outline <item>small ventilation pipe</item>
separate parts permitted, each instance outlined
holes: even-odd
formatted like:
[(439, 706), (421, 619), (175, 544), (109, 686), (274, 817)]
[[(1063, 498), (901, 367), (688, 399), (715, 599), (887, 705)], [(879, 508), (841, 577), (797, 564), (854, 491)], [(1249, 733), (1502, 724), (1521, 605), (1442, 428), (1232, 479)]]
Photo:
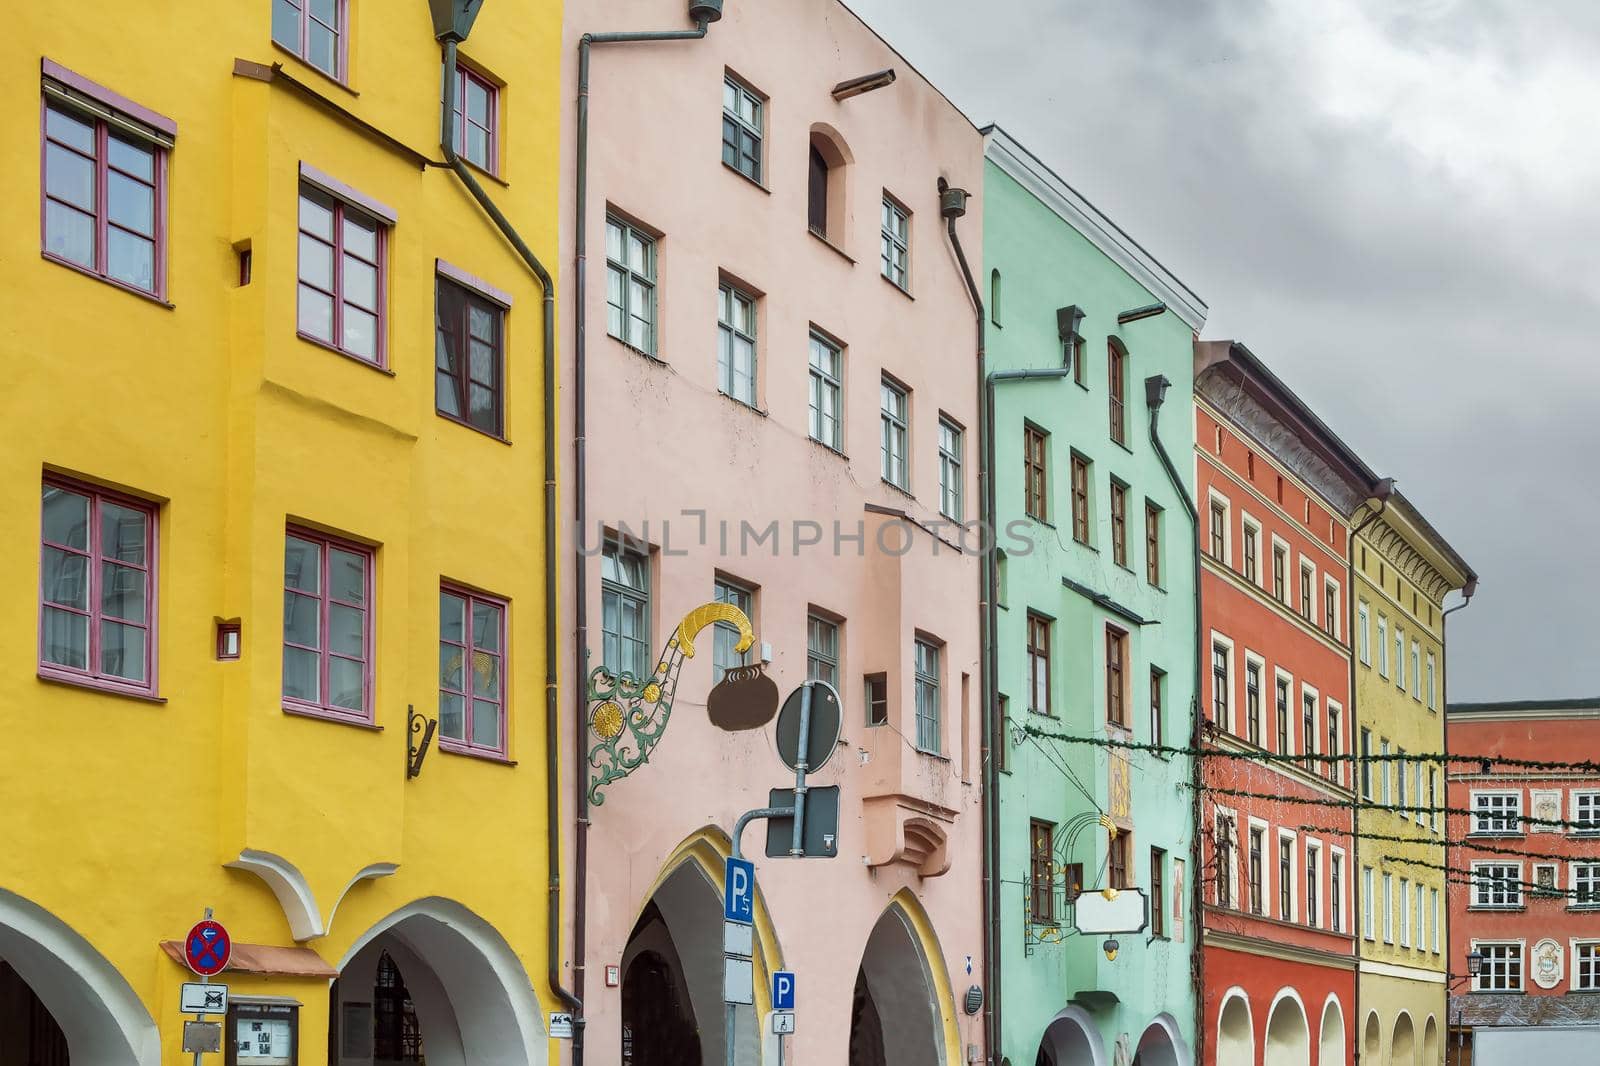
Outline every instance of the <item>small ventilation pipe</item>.
[[(586, 390), (586, 365), (589, 101), (591, 50), (597, 45), (700, 40), (706, 36), (710, 25), (723, 17), (723, 0), (688, 0), (687, 13), (694, 29), (586, 33), (579, 39), (576, 133), (573, 301), (574, 342), (573, 349), (573, 512), (575, 528), (573, 702), (575, 824), (573, 864), (573, 979), (576, 1007), (571, 1066), (583, 1066), (585, 1021), (582, 1012), (587, 942), (587, 852), (589, 821), (588, 793), (581, 769), (586, 764), (588, 648), (587, 569), (590, 553), (587, 545)], [(558, 779), (552, 769), (551, 781)], [(557, 956), (552, 952), (552, 968)]]
[(435, 33), (442, 49), (441, 146), (446, 166), (455, 174), (532, 272), (542, 290), (542, 358), (543, 488), (545, 725), (547, 849), (547, 946), (548, 980), (551, 992), (581, 1018), (582, 1001), (562, 984), (560, 969), (560, 829), (559, 782), (558, 623), (556, 445), (555, 290), (552, 276), (455, 152), (455, 118), (458, 44), (467, 38), (482, 8), (483, 0), (428, 0)]

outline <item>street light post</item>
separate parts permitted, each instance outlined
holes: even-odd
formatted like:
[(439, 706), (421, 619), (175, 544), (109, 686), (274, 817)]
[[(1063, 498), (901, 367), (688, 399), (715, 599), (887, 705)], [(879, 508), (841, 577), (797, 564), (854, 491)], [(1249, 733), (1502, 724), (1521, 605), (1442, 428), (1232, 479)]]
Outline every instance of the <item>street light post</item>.
[[(1464, 1015), (1464, 1007), (1458, 1006), (1456, 1011), (1455, 1044), (1456, 1048), (1455, 1061), (1455, 1066), (1460, 1066), (1462, 1053), (1465, 1043), (1465, 1032), (1463, 1023)], [(1475, 980), (1481, 975), (1484, 958), (1482, 952), (1475, 948), (1466, 955), (1467, 970), (1466, 979)], [(1454, 980), (1458, 981), (1463, 979), (1459, 976)]]

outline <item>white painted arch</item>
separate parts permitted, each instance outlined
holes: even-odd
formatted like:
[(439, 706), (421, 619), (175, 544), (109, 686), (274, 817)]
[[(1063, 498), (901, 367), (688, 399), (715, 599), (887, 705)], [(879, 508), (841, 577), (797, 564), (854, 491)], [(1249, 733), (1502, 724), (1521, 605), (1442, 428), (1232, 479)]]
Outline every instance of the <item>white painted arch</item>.
[(12, 966), (55, 1019), (66, 1037), (72, 1066), (159, 1066), (160, 1040), (157, 1027), (141, 1000), (117, 969), (84, 938), (46, 910), (16, 894), (0, 888), (0, 957)]
[(490, 924), (457, 902), (430, 896), (405, 905), (376, 923), (351, 945), (339, 963), (341, 975), (349, 974), (355, 983), (348, 987), (341, 980), (341, 999), (364, 1000), (380, 952), (389, 951), (405, 978), (413, 1000), (430, 1066), (545, 1066), (549, 1045), (542, 1026), (543, 1008), (515, 951)]
[(1318, 1032), (1318, 1066), (1343, 1066), (1347, 1058), (1345, 1052), (1347, 1041), (1346, 1025), (1341, 1002), (1335, 993), (1330, 993), (1323, 1004)]
[(1310, 1066), (1311, 1034), (1307, 1012), (1302, 999), (1294, 989), (1286, 986), (1276, 994), (1270, 1007), (1265, 1031), (1262, 1062), (1263, 1066)]
[(1057, 1013), (1047, 1025), (1041, 1039), (1040, 1051), (1049, 1055), (1052, 1066), (1107, 1066), (1108, 1061), (1098, 1027), (1092, 1015), (1081, 1007), (1070, 1004)]
[(1255, 1064), (1255, 1044), (1253, 1016), (1248, 995), (1241, 986), (1232, 986), (1223, 994), (1218, 1013), (1216, 1046), (1218, 1050), (1217, 1061), (1222, 1064), (1243, 1063)]
[(1154, 1017), (1144, 1030), (1135, 1046), (1135, 1054), (1142, 1065), (1157, 1066), (1192, 1066), (1192, 1053), (1184, 1040), (1175, 1018), (1166, 1012)]
[(1396, 1016), (1390, 1046), (1389, 1060), (1392, 1066), (1415, 1066), (1418, 1035), (1412, 1018), (1408, 1010), (1401, 1009)]
[(325, 920), (309, 882), (294, 863), (275, 853), (254, 849), (243, 849), (235, 860), (225, 863), (225, 867), (252, 873), (261, 879), (274, 892), (296, 941), (304, 942), (324, 936), (329, 931), (338, 908), (353, 887), (362, 881), (392, 875), (398, 870), (398, 863), (378, 862), (367, 865), (355, 873), (340, 892)]

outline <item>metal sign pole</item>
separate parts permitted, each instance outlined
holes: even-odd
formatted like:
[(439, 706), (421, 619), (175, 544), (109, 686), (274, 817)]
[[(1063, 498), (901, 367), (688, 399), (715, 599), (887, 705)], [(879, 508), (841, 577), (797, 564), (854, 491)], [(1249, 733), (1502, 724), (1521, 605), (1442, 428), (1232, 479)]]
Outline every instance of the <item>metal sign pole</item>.
[(804, 856), (803, 835), (805, 805), (807, 788), (806, 781), (809, 751), (812, 697), (812, 685), (808, 682), (802, 687), (799, 733), (796, 755), (796, 777), (793, 831), (790, 855), (797, 858)]
[[(193, 1066), (202, 1066), (202, 1053), (196, 1050), (193, 1054)], [(205, 908), (204, 919), (210, 921), (213, 917), (213, 908), (209, 907)], [(205, 1013), (196, 1013), (195, 1018), (196, 1022), (203, 1022), (205, 1017)], [(201, 984), (209, 984), (210, 980), (209, 976), (201, 975)], [(223, 1025), (225, 1030), (225, 1018)]]

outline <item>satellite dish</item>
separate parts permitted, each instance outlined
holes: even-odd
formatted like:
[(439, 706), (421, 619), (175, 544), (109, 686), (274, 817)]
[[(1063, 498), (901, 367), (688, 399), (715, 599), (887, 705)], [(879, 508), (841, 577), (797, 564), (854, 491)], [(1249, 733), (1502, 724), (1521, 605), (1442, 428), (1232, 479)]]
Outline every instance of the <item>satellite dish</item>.
[(842, 726), (841, 702), (837, 693), (829, 683), (819, 680), (805, 682), (787, 697), (778, 716), (776, 731), (776, 743), (781, 760), (792, 769), (798, 769), (802, 710), (806, 692), (810, 691), (809, 724), (809, 738), (805, 748), (808, 774), (819, 770), (833, 755), (839, 739)]
[(777, 709), (778, 691), (775, 682), (765, 675), (760, 665), (730, 668), (721, 680), (710, 692), (707, 699), (707, 712), (711, 723), (726, 731), (740, 731), (761, 728), (771, 721)]

